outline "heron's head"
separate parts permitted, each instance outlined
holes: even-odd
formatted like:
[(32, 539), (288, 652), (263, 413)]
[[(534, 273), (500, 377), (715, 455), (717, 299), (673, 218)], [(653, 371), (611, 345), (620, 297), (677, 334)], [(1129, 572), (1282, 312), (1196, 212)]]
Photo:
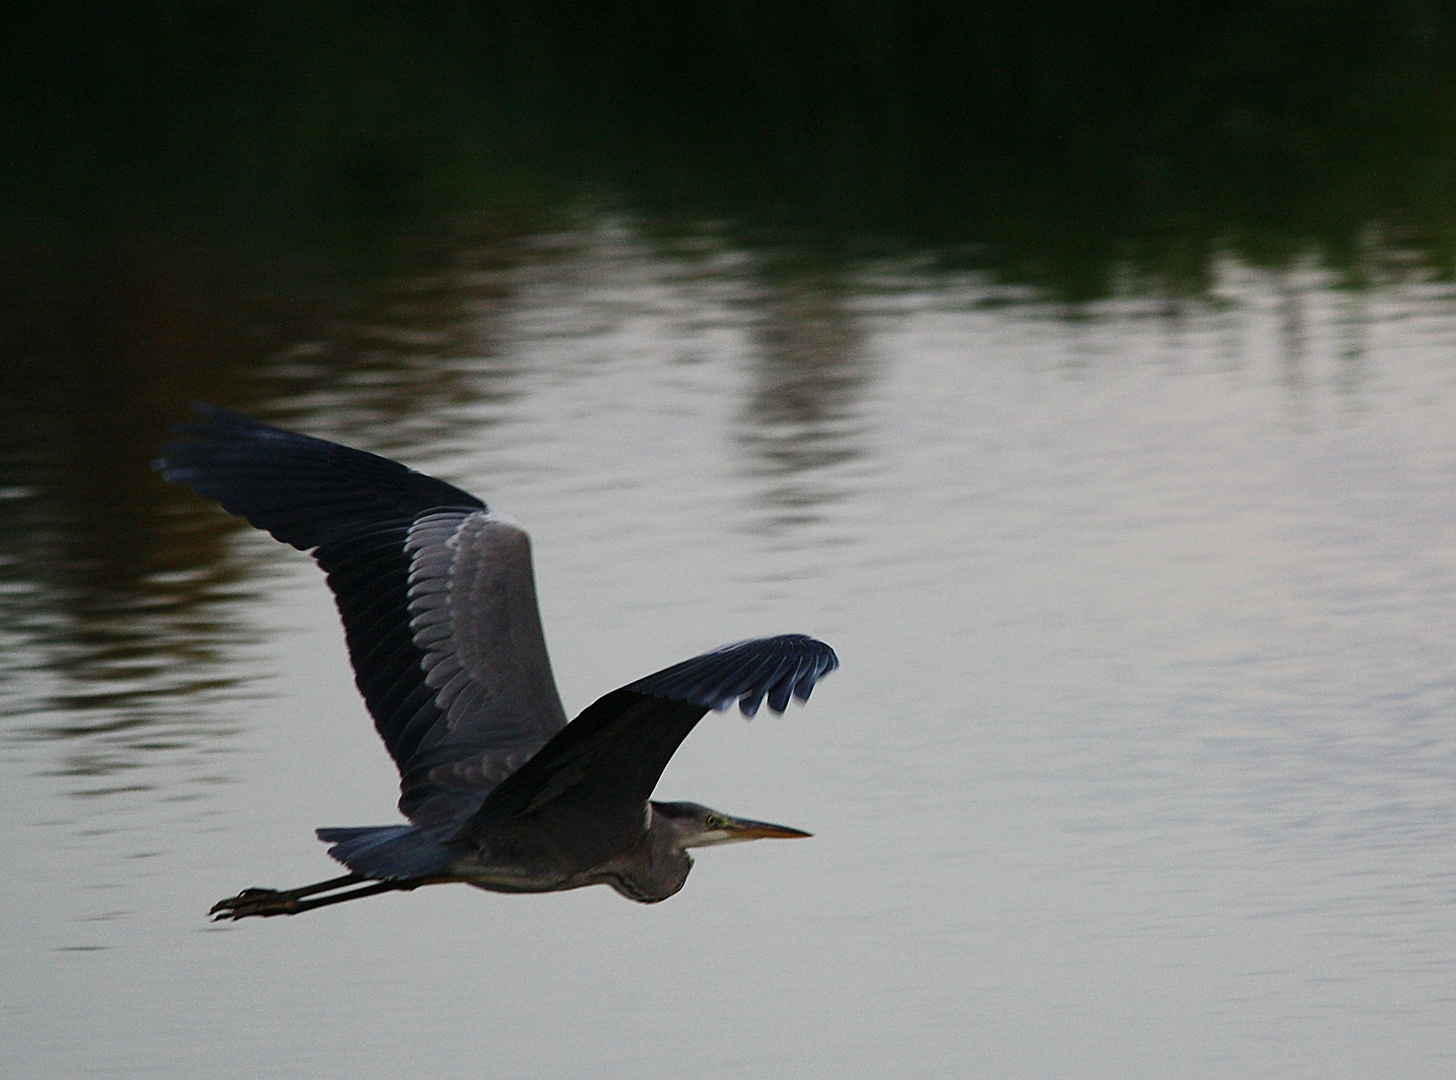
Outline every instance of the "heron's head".
[(678, 850), (768, 838), (802, 838), (812, 836), (808, 832), (765, 822), (735, 818), (699, 804), (687, 802), (654, 802), (652, 806), (652, 828), (668, 835)]

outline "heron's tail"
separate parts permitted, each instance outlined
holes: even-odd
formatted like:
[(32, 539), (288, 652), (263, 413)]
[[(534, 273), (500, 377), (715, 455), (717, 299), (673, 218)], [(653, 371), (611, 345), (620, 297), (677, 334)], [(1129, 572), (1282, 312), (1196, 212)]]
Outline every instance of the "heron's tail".
[(394, 825), (389, 826), (319, 828), (315, 833), (320, 840), (331, 844), (328, 854), (351, 870), (365, 877), (378, 880), (393, 880), (424, 876), (445, 871), (460, 855), (445, 848), (413, 825)]

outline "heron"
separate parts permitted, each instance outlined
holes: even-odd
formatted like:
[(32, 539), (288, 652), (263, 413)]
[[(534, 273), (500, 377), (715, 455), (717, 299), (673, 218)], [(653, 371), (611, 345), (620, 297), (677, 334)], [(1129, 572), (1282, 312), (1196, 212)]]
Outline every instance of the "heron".
[(704, 715), (733, 706), (751, 718), (763, 703), (781, 715), (792, 700), (807, 701), (817, 681), (839, 666), (831, 647), (805, 634), (785, 634), (726, 645), (650, 674), (602, 696), (569, 723), (555, 685), (537, 604), (529, 538), (521, 527), (460, 488), (383, 457), (267, 424), (217, 406), (195, 404), (199, 420), (177, 426), (182, 439), (166, 444), (154, 469), (317, 560), (336, 600), (358, 689), (401, 778), (398, 807), (408, 824), (319, 828), (315, 834), (349, 873), (293, 889), (249, 888), (218, 902), (208, 913), (218, 920), (290, 915), (383, 893), (454, 882), (502, 893), (552, 892), (604, 883), (634, 902), (658, 903), (681, 890), (694, 863), (689, 849), (767, 838), (807, 838), (803, 830), (728, 815), (692, 802), (653, 801), (650, 797), (672, 755)]

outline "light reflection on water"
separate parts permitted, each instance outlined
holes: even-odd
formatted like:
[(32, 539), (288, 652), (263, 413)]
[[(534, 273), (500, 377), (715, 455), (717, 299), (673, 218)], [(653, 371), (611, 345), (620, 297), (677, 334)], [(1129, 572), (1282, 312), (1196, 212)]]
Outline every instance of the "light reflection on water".
[(328, 597), (307, 561), (144, 479), (84, 520), (99, 451), (44, 475), (12, 463), (18, 497), (5, 501), (4, 814), (4, 1040), (17, 1075), (211, 1074), (343, 1076), (408, 1071), (448, 1075), (919, 1076), (1448, 1076), (1453, 1045), (1456, 638), (1456, 313), (1447, 290), (1393, 275), (1356, 294), (1332, 291), (1307, 267), (1269, 277), (1229, 263), (1211, 300), (1175, 304), (1131, 295), (1072, 312), (910, 266), (880, 265), (833, 276), (702, 243), (667, 247), (609, 219), (560, 235), (472, 250), (427, 279), (398, 283), (272, 347), (245, 384), (254, 411), (402, 457), (473, 489), (532, 529), (548, 635), (567, 708), (697, 649), (753, 634), (802, 629), (832, 641), (845, 668), (788, 718), (703, 724), (673, 763), (661, 791), (814, 830), (813, 842), (706, 852), (681, 897), (642, 909), (599, 891), (522, 899), (434, 889), (297, 919), (211, 930), (200, 912), (241, 885), (298, 883), (328, 872), (312, 826), (391, 820), (392, 777), (354, 696)]

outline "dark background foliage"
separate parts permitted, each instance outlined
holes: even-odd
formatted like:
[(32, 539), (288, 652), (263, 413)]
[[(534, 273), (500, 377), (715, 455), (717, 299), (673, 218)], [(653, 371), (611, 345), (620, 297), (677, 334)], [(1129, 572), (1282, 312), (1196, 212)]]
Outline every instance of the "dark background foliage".
[(6, 217), (31, 229), (167, 218), (195, 229), (375, 230), (401, 218), (463, 209), (532, 216), (586, 192), (683, 220), (727, 218), (749, 244), (792, 238), (840, 249), (926, 248), (1075, 299), (1103, 293), (1116, 266), (1135, 265), (1159, 286), (1196, 293), (1219, 249), (1274, 266), (1309, 251), (1355, 278), (1372, 233), (1415, 247), (1439, 271), (1450, 270), (1456, 150), (1456, 26), (1447, 5), (1420, 3), (1175, 4), (1144, 2), (972, 4), (925, 0), (554, 3), (178, 2), (11, 5), (3, 70)]

